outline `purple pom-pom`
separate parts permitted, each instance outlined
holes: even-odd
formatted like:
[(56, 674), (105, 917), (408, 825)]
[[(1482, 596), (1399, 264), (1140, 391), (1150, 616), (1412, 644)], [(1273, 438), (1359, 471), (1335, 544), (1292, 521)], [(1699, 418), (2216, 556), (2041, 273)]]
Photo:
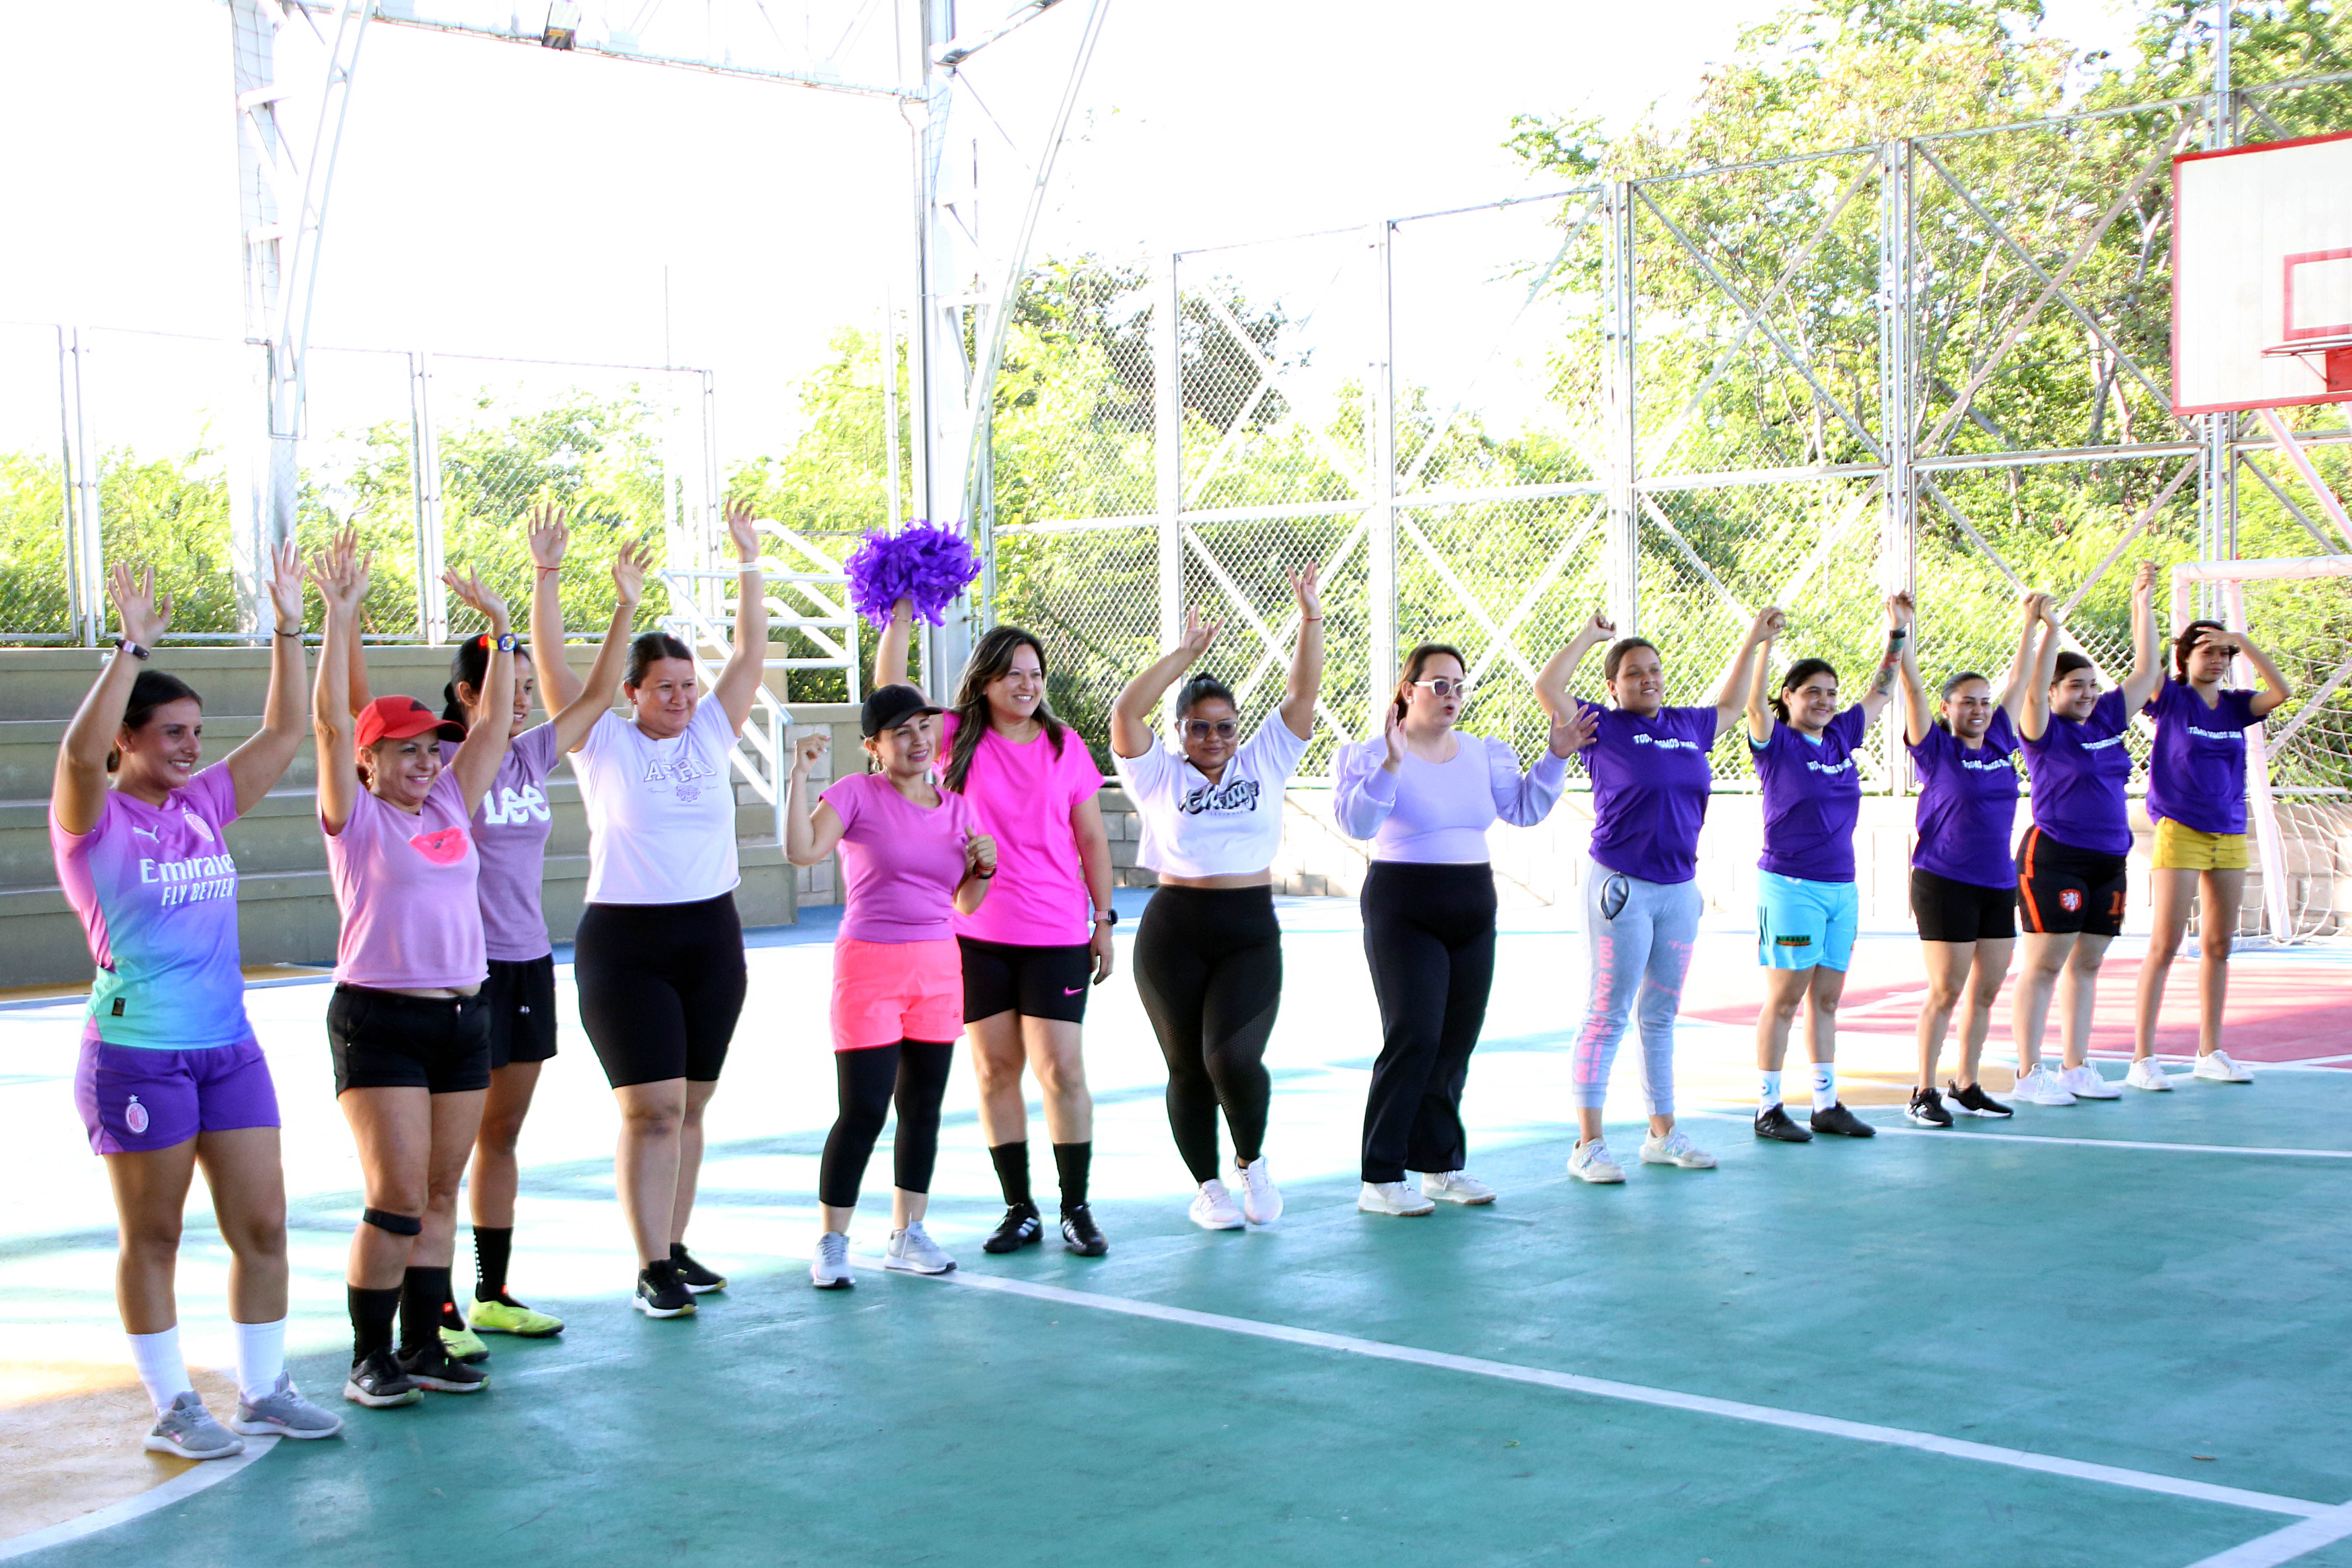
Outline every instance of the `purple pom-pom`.
[(865, 534), (844, 563), (853, 608), (879, 628), (887, 627), (897, 601), (910, 598), (916, 618), (941, 626), (942, 613), (979, 574), (980, 563), (961, 529), (917, 520), (894, 533), (877, 531)]

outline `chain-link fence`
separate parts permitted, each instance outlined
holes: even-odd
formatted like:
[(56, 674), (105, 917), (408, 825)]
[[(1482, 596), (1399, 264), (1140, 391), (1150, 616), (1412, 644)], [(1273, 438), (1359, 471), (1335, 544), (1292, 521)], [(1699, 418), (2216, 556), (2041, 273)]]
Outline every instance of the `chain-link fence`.
[[(1673, 702), (1708, 701), (1755, 609), (1774, 602), (1790, 616), (1773, 658), (1828, 657), (1858, 696), (1883, 649), (1885, 595), (1914, 592), (1928, 680), (1968, 668), (1998, 677), (2015, 651), (2021, 590), (2048, 590), (2064, 608), (2069, 637), (2115, 679), (2130, 665), (2129, 585), (2137, 563), (2343, 550), (2330, 520), (2252, 416), (2181, 420), (2168, 410), (2170, 159), (2208, 144), (2211, 101), (2189, 100), (1633, 180), (1482, 207), (1141, 262), (1045, 266), (1031, 276), (993, 431), (995, 618), (1030, 626), (1047, 641), (1055, 702), (1095, 733), (1118, 686), (1171, 640), (1188, 607), (1228, 626), (1208, 665), (1244, 690), (1252, 719), (1272, 708), (1295, 628), (1283, 573), (1310, 559), (1324, 563), (1328, 663), (1312, 772), (1368, 729), (1402, 650), (1423, 639), (1460, 645), (1482, 684), (1467, 722), (1532, 752), (1544, 732), (1528, 681), (1560, 642), (1597, 609), (1662, 647)], [(2285, 81), (2239, 94), (2227, 136), (2251, 143), (2341, 126), (2350, 83)], [(2352, 482), (2352, 435), (2335, 405), (2294, 412), (2326, 478)], [(1863, 768), (1872, 789), (1909, 787), (1900, 741), (1882, 726)], [(1715, 758), (1725, 788), (1753, 787), (1745, 756), (1727, 739)], [(1576, 685), (1599, 696), (1597, 658)]]

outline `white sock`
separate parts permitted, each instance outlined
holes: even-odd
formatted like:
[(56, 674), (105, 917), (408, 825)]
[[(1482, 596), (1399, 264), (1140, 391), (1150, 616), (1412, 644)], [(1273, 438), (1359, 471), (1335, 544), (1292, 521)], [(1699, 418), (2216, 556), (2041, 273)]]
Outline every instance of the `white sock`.
[(1782, 1103), (1781, 1075), (1780, 1071), (1763, 1071), (1761, 1075), (1759, 1105), (1759, 1114), (1768, 1111)]
[(1813, 1096), (1813, 1109), (1816, 1112), (1824, 1110), (1837, 1103), (1834, 1068), (1832, 1062), (1815, 1062), (1811, 1068)]
[(266, 1323), (235, 1322), (236, 1375), (241, 1397), (248, 1404), (256, 1404), (271, 1394), (284, 1368), (284, 1352), (288, 1318)]
[(152, 1334), (126, 1334), (135, 1369), (159, 1415), (168, 1410), (180, 1394), (193, 1390), (183, 1358), (176, 1326)]

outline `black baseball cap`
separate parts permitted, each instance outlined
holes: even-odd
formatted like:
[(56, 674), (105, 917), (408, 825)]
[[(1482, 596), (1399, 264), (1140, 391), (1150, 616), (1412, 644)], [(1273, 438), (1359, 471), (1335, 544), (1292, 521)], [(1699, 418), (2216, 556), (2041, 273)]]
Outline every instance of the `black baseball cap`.
[(873, 738), (885, 731), (897, 729), (916, 716), (942, 713), (943, 710), (929, 703), (919, 689), (908, 684), (892, 684), (877, 688), (864, 701), (861, 716), (861, 733), (867, 738)]

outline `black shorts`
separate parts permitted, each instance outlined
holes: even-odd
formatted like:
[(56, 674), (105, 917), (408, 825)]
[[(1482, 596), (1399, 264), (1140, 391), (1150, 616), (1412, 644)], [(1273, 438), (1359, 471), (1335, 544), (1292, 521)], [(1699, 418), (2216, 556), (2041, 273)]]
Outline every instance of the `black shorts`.
[(436, 1094), (486, 1089), (490, 1082), (489, 1017), (483, 993), (465, 997), (421, 997), (338, 984), (330, 1000), (327, 1019), (337, 1094), (352, 1089), (418, 1087)]
[(1028, 1017), (1082, 1024), (1092, 981), (1092, 958), (1089, 944), (1038, 946), (997, 943), (960, 936), (963, 982), (964, 1020), (969, 1024), (1011, 1011)]
[(1981, 940), (2009, 940), (2015, 936), (2016, 895), (2012, 889), (1965, 882), (1916, 868), (1911, 871), (1910, 901), (1921, 941), (1968, 945)]
[(2016, 898), (2026, 929), (2032, 932), (2080, 933), (2113, 937), (2122, 932), (2127, 880), (2126, 856), (2098, 853), (2066, 845), (2031, 826), (2020, 845), (2017, 858), (2020, 879)]
[(553, 958), (551, 954), (530, 961), (488, 960), (488, 976), (482, 988), (489, 1018), (490, 1066), (493, 1071), (517, 1062), (534, 1063), (549, 1059), (557, 1053), (558, 1044)]
[(695, 903), (658, 905), (588, 905), (574, 936), (575, 978), (583, 1023), (613, 1088), (678, 1079), (702, 1083), (718, 1080), (745, 998), (747, 969), (740, 920), (731, 893)]

